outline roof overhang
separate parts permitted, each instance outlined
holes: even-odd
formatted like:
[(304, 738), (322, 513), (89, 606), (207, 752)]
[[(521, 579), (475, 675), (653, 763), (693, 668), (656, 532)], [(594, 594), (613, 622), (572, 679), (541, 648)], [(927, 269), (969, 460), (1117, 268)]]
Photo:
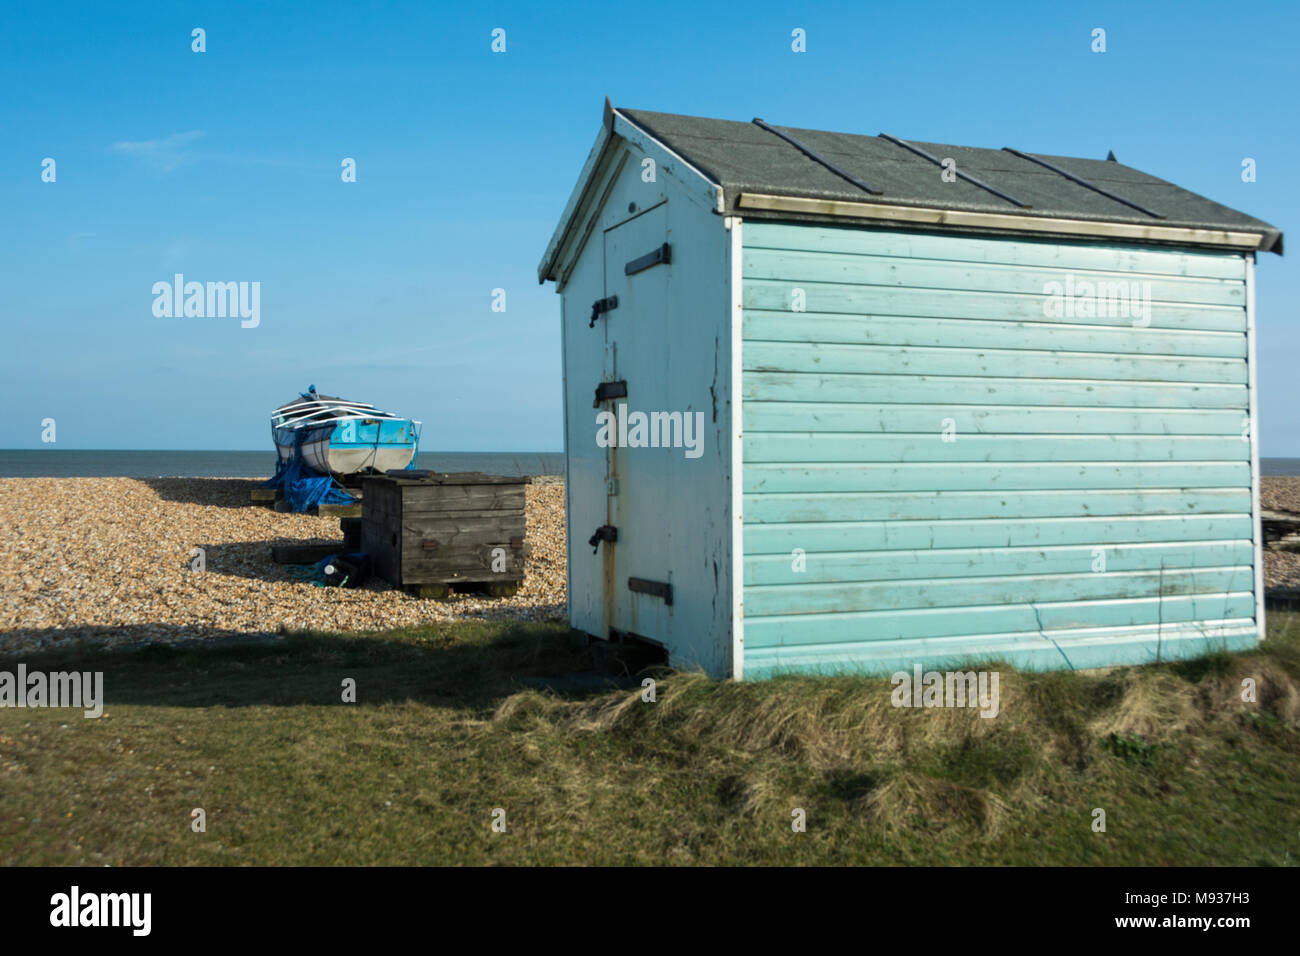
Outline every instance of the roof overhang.
[(572, 239), (582, 232), (590, 231), (590, 219), (599, 212), (604, 196), (599, 187), (613, 155), (622, 143), (630, 144), (642, 153), (655, 159), (657, 173), (676, 179), (687, 188), (687, 194), (720, 215), (725, 211), (725, 199), (722, 186), (612, 106), (606, 97), (600, 130), (538, 267), (539, 283), (558, 279), (559, 266)]
[(1257, 233), (1156, 224), (1134, 223), (967, 211), (894, 204), (848, 201), (742, 192), (736, 202), (738, 210), (831, 219), (868, 220), (891, 223), (956, 228), (979, 231), (1004, 231), (1018, 233), (1041, 233), (1061, 236), (1231, 248), (1238, 251), (1258, 250), (1263, 237)]

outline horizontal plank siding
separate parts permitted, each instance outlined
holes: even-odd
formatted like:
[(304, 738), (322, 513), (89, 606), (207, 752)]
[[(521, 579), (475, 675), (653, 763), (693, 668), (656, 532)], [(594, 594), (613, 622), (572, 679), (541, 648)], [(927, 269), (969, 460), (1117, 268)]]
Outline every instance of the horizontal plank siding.
[(763, 223), (745, 235), (745, 253), (759, 249), (808, 251), (896, 257), (908, 260), (983, 263), (1030, 267), (1050, 267), (1071, 271), (1108, 271), (1124, 278), (1160, 275), (1245, 280), (1244, 258), (1232, 252), (1174, 251), (1145, 247), (1102, 244), (1065, 244), (1027, 240), (991, 240), (984, 238), (793, 224)]
[(1246, 358), (1246, 338), (1241, 332), (1183, 331), (1125, 326), (1089, 326), (1064, 321), (1053, 323), (1041, 322), (907, 317), (907, 322), (881, 322), (874, 316), (837, 315), (807, 311), (800, 314), (799, 324), (790, 323), (788, 309), (767, 312), (751, 310), (744, 314), (743, 325), (745, 337), (756, 346), (771, 342), (807, 342), (980, 349), (995, 336), (1005, 349), (1050, 350), (1061, 352), (1112, 352), (1137, 355), (1196, 356)]
[(805, 494), (763, 493), (745, 497), (745, 525), (793, 521), (924, 520), (938, 518), (963, 521), (983, 518), (1116, 516), (1161, 515), (1194, 516), (1199, 513), (1250, 512), (1251, 497), (1249, 488), (1195, 489), (1031, 491), (919, 492), (896, 493), (886, 492)]
[(1025, 669), (1081, 669), (1107, 667), (1119, 664), (1146, 664), (1225, 651), (1246, 650), (1257, 644), (1255, 619), (1225, 620), (1210, 626), (1199, 620), (1174, 625), (1165, 621), (1150, 625), (1103, 628), (1054, 629), (1048, 634), (1002, 633), (964, 634), (958, 637), (812, 645), (791, 644), (777, 651), (758, 649), (746, 659), (749, 680), (786, 673), (864, 673), (887, 674), (910, 670), (918, 662), (935, 669), (994, 669), (1007, 664)]
[[(1100, 666), (1249, 646), (1259, 638), (1255, 626), (1244, 257), (1238, 254), (924, 234), (780, 223), (745, 224), (742, 377), (745, 677), (795, 671), (883, 670), (921, 660), (1001, 659), (1025, 667)], [(1101, 293), (1094, 301), (1061, 305), (1060, 289)]]
[(756, 342), (744, 353), (745, 370), (759, 371), (821, 373), (945, 375), (995, 377), (1018, 377), (1131, 381), (1167, 381), (1246, 385), (1246, 361), (1226, 362), (1219, 358), (1160, 356), (1151, 357), (1097, 353), (1058, 353), (1046, 350), (950, 348), (920, 348), (818, 343)]
[(745, 582), (755, 585), (837, 583), (915, 578), (918, 572), (940, 585), (948, 579), (960, 577), (1089, 571), (1103, 562), (1107, 571), (1150, 570), (1169, 566), (1182, 568), (1251, 565), (1253, 542), (1248, 540), (1232, 541), (1116, 545), (1104, 547), (1091, 546), (942, 549), (832, 552), (807, 554), (798, 563), (786, 554), (748, 556), (745, 561)]
[(744, 491), (751, 493), (796, 492), (806, 494), (829, 492), (870, 492), (884, 487), (893, 491), (1070, 490), (1082, 487), (1092, 489), (1172, 489), (1230, 487), (1249, 477), (1249, 462), (1172, 461), (1168, 462), (1035, 462), (1031, 469), (1018, 462), (965, 462), (962, 468), (952, 468), (949, 461), (896, 464), (869, 462), (821, 462), (798, 465), (776, 462), (751, 462), (744, 470)]
[(972, 605), (1099, 600), (1198, 593), (1218, 594), (1249, 589), (1254, 575), (1251, 565), (1200, 569), (1164, 569), (1160, 571), (1005, 575), (966, 578), (802, 584), (795, 586), (746, 585), (746, 614), (761, 617), (768, 614), (813, 615), (830, 612), (939, 607), (960, 608)]
[(1045, 631), (1085, 627), (1118, 628), (1217, 620), (1239, 622), (1253, 618), (1253, 594), (1249, 590), (1212, 595), (1167, 595), (1163, 599), (1145, 598), (1124, 600), (1023, 603), (962, 607), (959, 615), (946, 608), (834, 613), (817, 615), (817, 629), (806, 628), (807, 616), (788, 617), (770, 615), (746, 621), (746, 639), (759, 648), (786, 646), (822, 646), (834, 643), (850, 644), (867, 641), (876, 644), (889, 641), (966, 636), (971, 634), (1032, 633), (1041, 627)]
[[(772, 250), (750, 248), (744, 255), (745, 279), (811, 283), (838, 283), (916, 289), (951, 290), (1041, 295), (1044, 284), (1061, 279), (1061, 266), (1038, 268), (1024, 266), (911, 259), (907, 257), (828, 252), (782, 250), (780, 255), (772, 255)], [(1139, 293), (1156, 302), (1178, 305), (1183, 304), (1224, 305), (1245, 307), (1243, 276), (1216, 278), (1167, 277), (1158, 275), (1135, 276), (1127, 273), (1069, 268), (1068, 273), (1078, 283), (1107, 284), (1108, 291), (1116, 283), (1145, 282)]]
[[(1248, 461), (1248, 447), (1236, 437), (1192, 435), (1166, 436), (1074, 435), (1066, 434), (1022, 435), (961, 434), (958, 425), (953, 442), (944, 442), (937, 428), (929, 434), (881, 434), (868, 437), (852, 433), (751, 432), (751, 460), (758, 462), (821, 461), (944, 462), (1083, 462), (1095, 460), (1156, 461)], [(961, 422), (955, 412), (952, 421)]]
[(887, 374), (830, 374), (747, 370), (744, 374), (744, 401), (825, 401), (881, 404), (933, 402), (933, 396), (942, 389), (953, 406), (1000, 404), (1194, 408), (1246, 410), (1248, 398), (1246, 385), (1147, 382), (1141, 381), (1074, 380), (1040, 378)]
[(840, 552), (856, 548), (866, 551), (886, 551), (894, 549), (1050, 546), (1107, 542), (1109, 546), (1134, 543), (1250, 538), (1252, 524), (1248, 514), (1208, 514), (1191, 517), (1179, 513), (1167, 515), (1125, 515), (1117, 517), (1009, 518), (966, 520), (945, 519), (890, 521), (787, 521), (769, 524), (745, 524), (745, 555), (780, 554), (788, 558), (799, 548), (806, 554), (818, 552)]
[[(746, 278), (742, 300), (745, 310), (789, 311), (796, 300), (795, 289), (803, 289), (802, 301), (808, 311), (857, 315), (871, 314), (883, 316), (1020, 320), (1047, 323), (1054, 320), (1044, 314), (1045, 294), (888, 287), (837, 283)], [(1198, 331), (1245, 332), (1244, 307), (1229, 305), (1177, 304), (1151, 301), (1150, 328)], [(1070, 317), (1073, 323), (1090, 325), (1131, 325), (1130, 320), (1111, 316), (1077, 314)]]
[(767, 400), (744, 412), (745, 430), (757, 429), (760, 418), (767, 430), (782, 432), (823, 432), (933, 433), (950, 416), (961, 433), (1015, 434), (1058, 433), (1133, 436), (1146, 435), (1241, 436), (1246, 418), (1241, 410), (1088, 408), (1039, 406), (1033, 407), (987, 405), (963, 408), (958, 416), (950, 404), (874, 405), (850, 402), (779, 402)]

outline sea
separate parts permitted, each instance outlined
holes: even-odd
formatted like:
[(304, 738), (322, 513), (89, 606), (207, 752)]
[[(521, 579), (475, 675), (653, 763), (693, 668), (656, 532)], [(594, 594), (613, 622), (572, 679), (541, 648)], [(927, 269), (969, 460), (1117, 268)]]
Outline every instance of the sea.
[[(273, 475), (276, 457), (274, 451), (183, 451), (38, 449), (18, 450), (0, 450), (0, 477), (259, 477)], [(419, 451), (416, 467), (437, 472), (479, 472), (506, 476), (563, 475), (564, 452), (457, 452)], [(1300, 476), (1300, 458), (1261, 458), (1261, 474), (1265, 476)]]
[[(64, 449), (0, 450), (0, 478), (45, 477), (264, 477), (275, 473), (276, 451), (63, 450)], [(422, 450), (418, 453), (416, 467), (437, 472), (478, 472), (506, 476), (563, 475), (564, 452), (446, 452)]]

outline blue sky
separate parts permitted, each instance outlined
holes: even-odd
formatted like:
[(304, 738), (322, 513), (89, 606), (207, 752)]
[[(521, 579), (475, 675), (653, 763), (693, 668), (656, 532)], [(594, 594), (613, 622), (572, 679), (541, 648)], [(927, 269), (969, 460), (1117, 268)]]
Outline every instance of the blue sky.
[[(0, 26), (0, 387), (0, 448), (41, 447), (41, 419), (56, 419), (59, 448), (268, 448), (268, 409), (310, 385), (425, 420), (426, 449), (550, 451), (562, 448), (559, 297), (536, 282), (536, 266), (597, 131), (604, 96), (620, 106), (938, 141), (1102, 158), (1112, 148), (1122, 161), (1290, 230), (1300, 209), (1295, 3), (939, 4), (717, 4), (664, 0), (654, 4), (110, 4), (6, 3)], [(1257, 270), (1262, 454), (1300, 457), (1300, 409), (1294, 385), (1300, 357), (1297, 260), (1265, 254)], [(155, 318), (152, 285), (179, 272), (194, 280), (261, 282), (261, 325), (245, 330), (237, 319)], [(1092, 28), (1107, 30), (1107, 53), (1090, 52)], [(340, 182), (342, 158), (357, 160), (357, 183)], [(1240, 181), (1242, 157), (1257, 160), (1257, 182)], [(807, 31), (807, 53), (790, 51), (793, 28)], [(206, 29), (206, 53), (191, 52), (192, 28)], [(491, 31), (506, 29), (506, 53), (491, 52)], [(41, 182), (43, 158), (56, 159), (56, 183)], [(492, 312), (492, 289), (506, 289), (506, 312)]]

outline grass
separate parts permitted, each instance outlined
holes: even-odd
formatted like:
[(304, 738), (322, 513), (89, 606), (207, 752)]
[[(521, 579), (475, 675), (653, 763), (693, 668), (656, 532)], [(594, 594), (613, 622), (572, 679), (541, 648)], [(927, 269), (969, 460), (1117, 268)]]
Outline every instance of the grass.
[[(13, 864), (880, 864), (1295, 865), (1300, 852), (1300, 615), (1271, 614), (1270, 637), (1258, 652), (1096, 674), (1001, 672), (1001, 713), (984, 720), (973, 710), (893, 708), (888, 680), (841, 677), (719, 684), (696, 674), (657, 673), (657, 702), (645, 703), (635, 679), (616, 689), (595, 689), (561, 678), (585, 665), (562, 627), (462, 623), (373, 635), (295, 634), (275, 645), (25, 658), (29, 670), (103, 670), (108, 704), (98, 721), (69, 710), (0, 710), (0, 859)], [(340, 701), (344, 678), (356, 680), (357, 704)], [(1241, 701), (1241, 681), (1256, 680), (1258, 703)], [(193, 808), (206, 810), (207, 832), (191, 831)], [(794, 809), (806, 811), (807, 832), (790, 829)], [(491, 830), (495, 808), (506, 810), (506, 833)], [(1092, 832), (1096, 808), (1106, 811), (1106, 833)]]

